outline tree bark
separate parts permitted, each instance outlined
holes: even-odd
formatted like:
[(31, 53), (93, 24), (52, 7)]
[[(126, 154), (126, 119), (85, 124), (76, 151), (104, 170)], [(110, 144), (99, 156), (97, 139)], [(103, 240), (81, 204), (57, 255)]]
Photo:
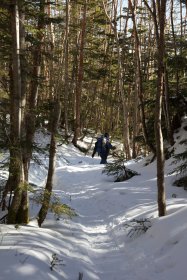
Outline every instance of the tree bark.
[(144, 2), (153, 17), (155, 28), (157, 47), (157, 60), (158, 68), (156, 100), (155, 109), (155, 124), (154, 122), (155, 130), (156, 151), (157, 161), (157, 177), (158, 199), (157, 197), (158, 203), (158, 212), (159, 216), (166, 216), (166, 205), (165, 192), (164, 169), (165, 162), (164, 153), (164, 148), (162, 130), (162, 122), (161, 124), (162, 116), (162, 109), (164, 89), (164, 65), (165, 43), (165, 38), (164, 34), (165, 26), (166, 4), (166, 0), (153, 0), (153, 9), (152, 11), (146, 0)]
[(76, 86), (76, 112), (75, 127), (74, 136), (72, 142), (76, 147), (77, 145), (78, 137), (80, 136), (81, 128), (81, 99), (82, 91), (83, 73), (83, 69), (84, 53), (85, 39), (86, 33), (86, 29), (87, 9), (87, 0), (84, 0), (83, 14), (82, 17), (82, 25), (80, 41), (79, 63), (78, 70), (78, 74)]
[(51, 125), (51, 138), (49, 154), (49, 164), (47, 180), (44, 193), (43, 201), (42, 205), (38, 214), (38, 224), (41, 228), (41, 226), (45, 219), (49, 208), (52, 190), (53, 188), (53, 180), (55, 168), (56, 150), (56, 136), (57, 130), (59, 123), (61, 111), (61, 106), (59, 101), (58, 98), (55, 102), (53, 112), (51, 118), (52, 118)]
[(66, 23), (65, 48), (65, 72), (64, 77), (65, 83), (64, 81), (65, 86), (64, 99), (64, 117), (65, 131), (65, 135), (67, 138), (69, 129), (68, 122), (68, 105), (69, 87), (69, 8), (70, 10), (69, 0), (66, 0)]
[[(24, 181), (24, 177), (22, 160), (21, 137), (22, 111), (21, 107), (22, 103), (22, 97), (21, 90), (22, 86), (21, 81), (21, 73), (20, 50), (20, 22), (18, 1), (12, 1), (10, 8), (11, 25), (12, 43), (13, 41), (12, 50), (12, 73), (13, 83), (11, 95), (10, 97), (11, 101), (11, 120), (10, 137), (11, 141), (10, 156), (10, 165), (9, 172), (9, 176), (14, 178), (14, 185), (11, 186), (11, 189), (14, 193), (10, 206), (8, 210), (8, 214), (7, 223), (10, 224), (18, 222), (18, 213), (20, 206), (22, 198), (23, 189)], [(26, 217), (26, 221), (21, 218), (21, 222), (28, 222), (28, 217)]]
[(161, 0), (160, 4), (160, 8), (158, 5), (159, 28), (160, 32), (159, 37), (157, 42), (158, 52), (158, 69), (157, 92), (156, 96), (155, 117), (155, 133), (156, 139), (157, 161), (157, 173), (158, 195), (158, 208), (159, 216), (165, 216), (166, 214), (166, 205), (165, 192), (164, 169), (165, 162), (164, 155), (164, 150), (162, 130), (161, 122), (162, 116), (162, 105), (164, 90), (164, 64), (165, 44), (165, 40), (164, 36), (165, 24), (166, 1), (167, 0)]
[(144, 97), (143, 99), (143, 95), (142, 78), (141, 68), (141, 64), (140, 45), (139, 38), (136, 25), (135, 10), (135, 5), (133, 5), (131, 0), (129, 0), (129, 6), (131, 11), (133, 24), (134, 33), (135, 43), (135, 47), (136, 65), (137, 85), (137, 89), (139, 101), (139, 105), (141, 114), (141, 120), (143, 133), (145, 141), (146, 144), (153, 153), (154, 155), (156, 154), (156, 150), (153, 144), (149, 139), (148, 133), (145, 120)]
[(38, 20), (38, 28), (37, 43), (35, 47), (34, 45), (33, 56), (32, 77), (31, 83), (30, 86), (30, 92), (28, 102), (27, 110), (25, 118), (26, 134), (25, 144), (24, 155), (23, 162), (24, 160), (24, 171), (26, 180), (28, 181), (28, 173), (30, 165), (30, 161), (32, 156), (33, 144), (34, 137), (35, 131), (36, 116), (36, 112), (35, 112), (37, 104), (39, 87), (39, 82), (41, 70), (42, 50), (42, 46), (44, 35), (43, 29), (44, 27), (44, 20), (45, 4), (45, 0), (40, 0), (40, 12)]
[(167, 133), (167, 137), (168, 141), (169, 142), (172, 147), (174, 144), (173, 132), (171, 122), (171, 116), (169, 108), (169, 85), (168, 78), (167, 67), (165, 63), (164, 68), (164, 95), (163, 104), (165, 119)]
[(118, 67), (118, 76), (119, 90), (122, 103), (123, 113), (123, 132), (124, 144), (124, 148), (126, 155), (126, 159), (131, 159), (132, 157), (130, 146), (129, 124), (129, 115), (126, 103), (124, 90), (123, 79), (123, 72), (121, 52), (119, 42), (117, 26), (117, 12), (118, 2), (115, 0), (112, 1), (113, 12), (112, 17), (113, 15), (113, 21), (107, 12), (107, 8), (103, 0), (103, 7), (106, 15), (109, 21), (110, 25), (115, 37), (116, 47), (117, 51)]

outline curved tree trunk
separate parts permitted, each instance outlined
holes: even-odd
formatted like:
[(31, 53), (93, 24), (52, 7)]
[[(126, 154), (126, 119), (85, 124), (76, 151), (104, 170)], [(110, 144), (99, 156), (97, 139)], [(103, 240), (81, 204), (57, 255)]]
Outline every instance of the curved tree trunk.
[(49, 166), (48, 171), (47, 182), (45, 188), (44, 194), (43, 201), (41, 208), (38, 215), (38, 224), (41, 228), (41, 226), (45, 219), (50, 205), (51, 194), (53, 187), (53, 178), (55, 169), (56, 149), (56, 135), (59, 123), (61, 111), (61, 105), (59, 101), (60, 100), (56, 100), (54, 106), (53, 112), (51, 118), (52, 119), (51, 124), (51, 138), (49, 154)]

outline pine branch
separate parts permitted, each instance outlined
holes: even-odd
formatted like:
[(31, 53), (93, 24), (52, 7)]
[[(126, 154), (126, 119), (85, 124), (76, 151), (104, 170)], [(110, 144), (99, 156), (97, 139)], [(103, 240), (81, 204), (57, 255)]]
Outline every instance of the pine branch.
[(131, 178), (136, 175), (141, 175), (135, 171), (134, 171), (130, 169), (125, 166), (125, 162), (123, 157), (121, 154), (120, 157), (115, 160), (114, 162), (106, 164), (106, 165), (103, 171), (101, 172), (109, 176), (113, 176), (115, 178), (115, 182), (119, 182), (127, 180)]

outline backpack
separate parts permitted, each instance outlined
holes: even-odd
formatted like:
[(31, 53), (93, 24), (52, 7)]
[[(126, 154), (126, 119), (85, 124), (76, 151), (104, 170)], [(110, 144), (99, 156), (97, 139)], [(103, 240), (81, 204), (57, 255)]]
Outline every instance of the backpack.
[(104, 143), (104, 141), (103, 136), (101, 136), (97, 138), (97, 142), (95, 144), (95, 152), (99, 153), (97, 154), (100, 155), (101, 154), (103, 149)]
[(99, 153), (97, 154), (99, 155), (107, 153), (107, 155), (109, 151), (108, 146), (108, 139), (105, 137), (101, 136), (97, 138), (97, 142), (95, 144), (95, 152)]

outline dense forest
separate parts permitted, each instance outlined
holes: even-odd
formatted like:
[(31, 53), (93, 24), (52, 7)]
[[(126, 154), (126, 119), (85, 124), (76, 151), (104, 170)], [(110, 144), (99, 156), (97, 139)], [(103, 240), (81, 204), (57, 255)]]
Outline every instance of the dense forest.
[[(39, 215), (39, 226), (44, 221), (49, 202), (55, 165), (56, 144), (59, 138), (71, 142), (79, 148), (78, 141), (88, 133), (94, 136), (98, 133), (106, 131), (114, 138), (123, 143), (125, 159), (127, 160), (152, 153), (152, 159), (157, 159), (157, 176), (159, 215), (163, 216), (166, 212), (164, 185), (164, 164), (165, 158), (170, 156), (172, 149), (166, 149), (174, 144), (173, 133), (181, 125), (181, 119), (187, 112), (187, 2), (183, 0), (130, 0), (126, 1), (114, 0), (1, 0), (0, 5), (0, 112), (0, 147), (2, 152), (8, 150), (10, 155), (8, 164), (9, 174), (1, 202), (1, 206), (8, 209), (7, 223), (28, 223), (29, 219), (28, 191), (29, 187), (28, 180), (29, 168), (34, 151), (39, 151), (40, 147), (35, 144), (34, 137), (36, 130), (44, 128), (50, 132), (51, 138), (49, 149), (49, 166), (46, 186), (45, 201), (41, 208)], [(7, 203), (7, 194), (11, 195)], [(63, 135), (59, 135), (59, 131), (63, 131)]]

